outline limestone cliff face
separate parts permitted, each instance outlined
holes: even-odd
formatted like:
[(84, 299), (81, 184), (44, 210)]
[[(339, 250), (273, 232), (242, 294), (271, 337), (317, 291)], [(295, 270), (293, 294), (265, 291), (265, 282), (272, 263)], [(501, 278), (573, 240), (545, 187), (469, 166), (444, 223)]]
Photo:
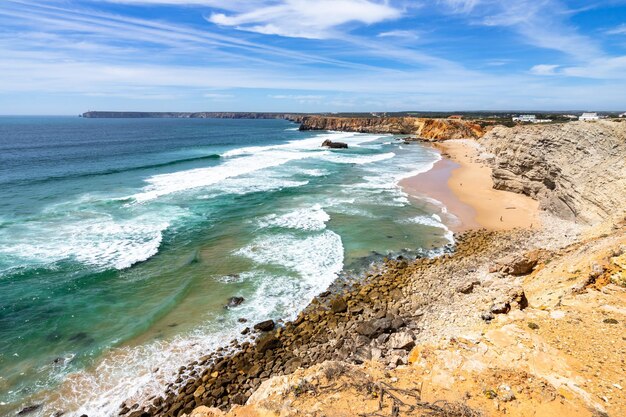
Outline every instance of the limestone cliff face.
[(600, 121), (592, 123), (574, 122), (563, 124), (538, 126), (496, 127), (480, 141), (492, 155), (494, 188), (526, 194), (538, 200), (543, 208), (563, 218), (588, 223), (595, 223), (614, 215), (624, 214), (626, 197), (626, 123)]
[(421, 138), (432, 140), (460, 139), (465, 138), (479, 138), (484, 135), (484, 131), (480, 125), (461, 120), (435, 119), (408, 117), (378, 117), (360, 118), (313, 116), (306, 116), (301, 118), (300, 130), (324, 130), (347, 131), (365, 133), (415, 134)]

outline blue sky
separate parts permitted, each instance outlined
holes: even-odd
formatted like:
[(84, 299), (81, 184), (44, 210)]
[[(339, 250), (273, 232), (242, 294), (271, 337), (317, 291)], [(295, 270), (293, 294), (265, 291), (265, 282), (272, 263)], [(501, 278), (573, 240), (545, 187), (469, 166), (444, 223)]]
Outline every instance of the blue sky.
[(348, 111), (561, 109), (626, 110), (626, 0), (605, 1), (579, 0), (436, 0), (430, 1), (380, 0), (0, 0), (0, 114), (77, 114), (87, 110), (198, 111)]

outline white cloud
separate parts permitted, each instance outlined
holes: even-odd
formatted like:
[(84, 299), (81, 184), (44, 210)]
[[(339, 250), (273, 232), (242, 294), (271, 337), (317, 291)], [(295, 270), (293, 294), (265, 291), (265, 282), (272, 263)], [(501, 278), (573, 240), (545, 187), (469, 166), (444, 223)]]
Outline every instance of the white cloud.
[(518, 33), (523, 42), (542, 48), (559, 51), (580, 60), (587, 60), (600, 57), (603, 53), (597, 42), (589, 37), (579, 33), (576, 28), (568, 24), (565, 19), (575, 13), (561, 1), (557, 0), (441, 0), (453, 13), (466, 14), (471, 22), (489, 26), (496, 26), (507, 27)]
[(563, 75), (587, 78), (621, 80), (626, 80), (626, 56), (618, 56), (607, 58), (597, 59), (579, 66), (573, 66), (565, 68), (562, 71)]
[(419, 37), (416, 31), (410, 30), (391, 30), (393, 31), (389, 31), (383, 32), (378, 34), (377, 37), (383, 37), (381, 38), (389, 37), (398, 38), (411, 39), (415, 39), (419, 38)]
[(480, 0), (439, 0), (446, 5), (456, 13), (466, 13), (472, 11), (480, 2)]
[(626, 24), (622, 24), (605, 32), (608, 34), (611, 35), (626, 35)]
[(204, 96), (202, 97), (217, 100), (221, 100), (225, 99), (234, 98), (235, 96), (231, 94), (217, 93), (206, 93), (202, 95)]
[(372, 24), (401, 17), (402, 11), (391, 6), (387, 2), (381, 3), (370, 0), (284, 0), (277, 3), (270, 3), (263, 7), (251, 7), (248, 11), (236, 14), (214, 13), (207, 19), (211, 22), (223, 26), (230, 26), (242, 30), (265, 34), (314, 39), (324, 39), (329, 38), (336, 34), (337, 27), (352, 22), (356, 22), (364, 24)]
[(556, 75), (556, 69), (560, 66), (558, 65), (539, 64), (541, 65), (536, 65), (532, 67), (530, 71), (532, 74), (539, 75)]
[(275, 99), (298, 100), (320, 100), (325, 98), (325, 96), (321, 95), (270, 95), (267, 97)]

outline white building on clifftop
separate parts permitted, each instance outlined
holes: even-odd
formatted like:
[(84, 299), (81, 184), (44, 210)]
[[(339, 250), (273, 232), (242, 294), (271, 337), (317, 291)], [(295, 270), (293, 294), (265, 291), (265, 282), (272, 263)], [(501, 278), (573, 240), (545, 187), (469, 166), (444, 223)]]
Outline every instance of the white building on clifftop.
[(512, 121), (516, 122), (533, 123), (548, 123), (552, 121), (552, 119), (538, 119), (537, 120), (536, 115), (525, 114), (527, 115), (523, 115), (517, 116), (512, 117)]
[(513, 122), (514, 121), (521, 122), (526, 122), (535, 123), (536, 121), (536, 115), (527, 114), (523, 114), (518, 116), (512, 117)]
[(599, 120), (599, 115), (598, 117), (597, 113), (583, 113), (579, 118), (580, 121), (592, 121)]

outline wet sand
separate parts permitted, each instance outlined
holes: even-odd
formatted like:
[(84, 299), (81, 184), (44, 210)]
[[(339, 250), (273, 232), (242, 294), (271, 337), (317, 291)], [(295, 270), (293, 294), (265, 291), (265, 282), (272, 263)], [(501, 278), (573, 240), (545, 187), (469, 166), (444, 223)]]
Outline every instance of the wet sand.
[(526, 196), (510, 192), (493, 189), (493, 182), (491, 178), (491, 168), (475, 160), (478, 154), (476, 141), (471, 140), (450, 140), (433, 145), (442, 152), (444, 158), (436, 163), (432, 170), (401, 181), (400, 184), (409, 195), (422, 199), (426, 197), (436, 200), (445, 206), (448, 212), (454, 216), (443, 216), (442, 221), (455, 232), (480, 227), (491, 230), (504, 230), (519, 227), (523, 228), (538, 227), (539, 222), (536, 216), (538, 212), (538, 202)]
[(448, 184), (452, 176), (453, 171), (459, 168), (459, 164), (447, 158), (443, 158), (435, 163), (431, 170), (403, 180), (399, 184), (410, 197), (417, 199), (421, 202), (428, 201), (428, 205), (432, 205), (434, 212), (444, 206), (447, 213), (439, 214), (444, 224), (454, 232), (459, 232), (470, 229), (481, 227), (475, 220), (477, 214), (474, 208), (460, 200), (456, 194), (451, 189)]

